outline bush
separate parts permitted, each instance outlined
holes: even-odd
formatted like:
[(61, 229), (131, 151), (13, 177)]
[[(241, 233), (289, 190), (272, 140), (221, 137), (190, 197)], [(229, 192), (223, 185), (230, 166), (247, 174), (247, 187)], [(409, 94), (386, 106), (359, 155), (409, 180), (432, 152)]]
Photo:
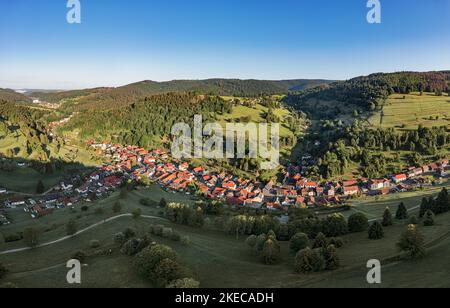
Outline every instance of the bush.
[(120, 203), (121, 202), (116, 202), (113, 206), (112, 211), (113, 209), (113, 213), (117, 213), (116, 214), (121, 212), (122, 211), (122, 207)]
[(23, 234), (23, 238), (27, 246), (33, 248), (37, 247), (39, 243), (39, 238), (41, 233), (39, 229), (31, 227), (26, 229), (25, 229)]
[(82, 206), (81, 209), (82, 212), (87, 212), (89, 209), (89, 207), (87, 206)]
[(136, 208), (138, 209), (134, 209), (132, 212), (132, 215), (133, 219), (138, 219), (140, 218), (142, 214), (142, 210), (140, 208)]
[(6, 243), (10, 243), (19, 241), (23, 239), (23, 235), (22, 235), (18, 233), (13, 233), (15, 234), (10, 234), (5, 236), (5, 241)]
[(100, 208), (96, 208), (94, 212), (94, 214), (98, 215), (102, 215), (104, 213), (103, 209), (99, 207)]
[(309, 240), (308, 236), (304, 233), (297, 233), (291, 238), (290, 243), (290, 247), (291, 251), (295, 252), (295, 253), (299, 251), (304, 249), (309, 246)]
[(177, 255), (170, 247), (162, 245), (157, 245), (145, 248), (138, 254), (135, 257), (134, 263), (136, 268), (140, 275), (150, 280), (154, 279), (154, 273), (158, 264), (163, 260), (167, 259), (171, 260), (176, 261)]
[(347, 222), (345, 218), (342, 214), (334, 214), (329, 216), (328, 216), (326, 220), (322, 223), (324, 223), (324, 230), (325, 234), (329, 237), (333, 237), (345, 235), (348, 233), (348, 226)]
[(126, 241), (126, 237), (123, 232), (120, 232), (114, 235), (114, 243), (119, 246), (121, 247)]
[(163, 238), (170, 239), (171, 239), (171, 238), (173, 234), (173, 230), (170, 228), (163, 228), (162, 234)]
[(181, 243), (186, 246), (190, 245), (191, 243), (191, 241), (189, 237), (187, 236), (183, 236), (181, 239)]
[(87, 255), (86, 254), (84, 251), (78, 250), (80, 251), (75, 252), (71, 257), (71, 259), (77, 260), (81, 263), (85, 263)]
[(323, 249), (322, 252), (323, 257), (325, 261), (325, 269), (328, 270), (333, 270), (337, 269), (340, 265), (340, 260), (337, 253), (336, 247), (333, 245), (329, 245), (328, 247)]
[(300, 273), (320, 272), (326, 268), (326, 262), (324, 258), (318, 249), (313, 250), (308, 247), (298, 252), (295, 258), (295, 264), (294, 262), (295, 271)]
[(424, 256), (425, 252), (424, 243), (424, 238), (422, 234), (420, 234), (415, 225), (409, 225), (406, 231), (402, 233), (400, 240), (397, 244), (401, 251), (404, 251), (408, 253), (410, 257), (415, 258)]
[(344, 240), (342, 238), (338, 237), (332, 237), (334, 238), (330, 238), (327, 242), (327, 246), (332, 245), (336, 248), (342, 248), (344, 245)]
[(171, 282), (182, 278), (182, 269), (180, 265), (176, 261), (172, 259), (167, 258), (159, 262), (156, 267), (154, 271), (154, 275), (152, 278), (157, 284), (158, 286), (165, 287)]
[(184, 289), (195, 289), (200, 287), (200, 283), (197, 281), (191, 278), (183, 278), (185, 279), (180, 279), (172, 281), (172, 282), (167, 285), (167, 288)]
[(383, 238), (384, 236), (384, 231), (382, 225), (377, 221), (370, 226), (368, 233), (369, 239), (374, 240), (378, 240)]
[(320, 248), (326, 248), (328, 245), (326, 236), (322, 233), (319, 233), (316, 237), (313, 244), (313, 249)]
[(384, 227), (388, 227), (393, 225), (393, 219), (392, 214), (389, 207), (387, 207), (384, 212), (383, 217), (382, 226)]
[(75, 220), (71, 219), (66, 225), (66, 233), (68, 236), (72, 236), (76, 234), (78, 230), (78, 228), (77, 224)]
[(427, 227), (434, 226), (435, 222), (435, 217), (434, 213), (430, 210), (428, 210), (425, 214), (424, 222), (424, 226)]
[(135, 229), (128, 227), (130, 228), (126, 228), (123, 233), (125, 237), (126, 241), (127, 240), (136, 236), (136, 230), (133, 230)]
[(160, 225), (156, 225), (155, 227), (154, 225), (154, 235), (162, 237), (163, 235), (164, 226)]
[(408, 217), (408, 212), (406, 207), (404, 203), (402, 202), (399, 206), (396, 213), (396, 219), (399, 220), (406, 220)]
[(281, 249), (279, 244), (276, 239), (277, 238), (270, 237), (265, 243), (263, 247), (262, 254), (263, 259), (265, 264), (270, 265), (276, 264), (280, 259), (281, 255)]
[(367, 230), (369, 226), (368, 219), (364, 214), (360, 213), (355, 213), (350, 216), (348, 220), (348, 226), (349, 232), (354, 233), (363, 232)]
[(408, 223), (412, 225), (417, 225), (419, 224), (419, 220), (416, 215), (412, 215), (409, 219)]
[(94, 249), (99, 248), (101, 245), (99, 241), (97, 240), (91, 240), (90, 243), (90, 247)]
[(123, 245), (121, 249), (121, 253), (128, 256), (133, 256), (137, 254), (143, 250), (146, 246), (146, 244), (144, 240), (140, 239), (130, 239)]
[(179, 242), (180, 240), (181, 242), (181, 235), (177, 232), (174, 231), (172, 234), (171, 240)]
[(256, 245), (257, 241), (257, 237), (256, 235), (252, 235), (250, 236), (246, 239), (246, 243), (249, 247), (253, 249)]

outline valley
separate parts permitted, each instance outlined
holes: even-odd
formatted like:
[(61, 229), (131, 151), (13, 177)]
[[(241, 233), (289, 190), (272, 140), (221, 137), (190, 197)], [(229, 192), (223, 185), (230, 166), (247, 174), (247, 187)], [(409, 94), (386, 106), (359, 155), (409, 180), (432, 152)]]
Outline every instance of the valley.
[[(155, 242), (171, 247), (176, 253), (183, 274), (207, 288), (222, 287), (333, 287), (339, 284), (365, 288), (366, 261), (375, 258), (381, 260), (387, 269), (387, 285), (394, 287), (424, 285), (424, 281), (410, 282), (406, 276), (395, 275), (397, 262), (403, 268), (411, 268), (422, 261), (409, 260), (395, 245), (408, 225), (415, 224), (425, 240), (425, 249), (434, 259), (448, 241), (448, 214), (450, 202), (446, 189), (450, 173), (450, 137), (448, 133), (449, 98), (448, 93), (449, 72), (372, 75), (343, 82), (305, 81), (285, 81), (279, 82), (226, 80), (186, 81), (161, 84), (142, 82), (118, 88), (103, 88), (64, 92), (31, 93), (42, 101), (42, 107), (26, 105), (8, 92), (2, 102), (0, 145), (1, 160), (0, 187), (5, 190), (0, 196), (0, 214), (8, 224), (0, 225), (0, 261), (9, 271), (4, 281), (22, 287), (65, 287), (65, 262), (76, 252), (90, 265), (83, 268), (83, 287), (156, 287), (161, 282), (139, 276), (133, 266), (133, 254), (124, 253), (125, 242), (117, 243), (117, 233), (134, 232), (129, 241)], [(179, 161), (170, 156), (171, 126), (180, 121), (191, 122), (194, 114), (201, 114), (206, 120), (221, 123), (280, 123), (281, 167), (268, 173), (260, 170), (256, 161), (237, 159)], [(311, 247), (322, 234), (328, 244), (323, 249), (337, 249), (339, 266), (306, 273), (298, 269), (299, 249), (292, 249), (293, 237), (301, 233), (306, 235)], [(384, 228), (384, 236), (376, 241), (367, 239), (368, 227), (385, 219), (387, 206), (397, 218)], [(423, 227), (427, 210), (436, 213), (434, 227)], [(366, 223), (360, 230), (352, 230), (352, 221), (357, 216)], [(107, 269), (110, 277), (109, 281), (97, 281)], [(437, 286), (448, 286), (446, 281), (432, 281)], [(47, 103), (56, 104), (54, 109), (45, 107)], [(260, 238), (263, 244), (249, 245)], [(399, 216), (404, 206), (407, 217)], [(31, 264), (25, 262), (29, 257), (36, 261)], [(31, 242), (27, 235), (31, 233), (35, 239)]]

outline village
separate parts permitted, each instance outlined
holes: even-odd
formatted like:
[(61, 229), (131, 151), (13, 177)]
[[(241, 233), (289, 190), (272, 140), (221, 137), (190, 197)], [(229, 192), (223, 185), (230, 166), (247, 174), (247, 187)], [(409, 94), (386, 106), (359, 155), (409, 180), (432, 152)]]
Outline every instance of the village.
[[(106, 197), (128, 181), (136, 181), (144, 183), (156, 183), (169, 192), (186, 194), (221, 202), (232, 207), (245, 207), (278, 211), (285, 213), (292, 207), (320, 209), (326, 209), (342, 207), (351, 199), (363, 195), (371, 196), (384, 195), (415, 190), (427, 183), (426, 177), (446, 178), (450, 173), (449, 160), (444, 160), (420, 167), (412, 167), (399, 174), (380, 179), (357, 179), (345, 181), (317, 182), (304, 177), (301, 165), (293, 165), (286, 167), (283, 183), (278, 184), (273, 181), (265, 183), (255, 180), (246, 180), (224, 172), (210, 172), (201, 167), (192, 168), (187, 162), (173, 160), (167, 151), (159, 150), (148, 151), (140, 147), (115, 145), (106, 142), (98, 143), (90, 140), (86, 143), (100, 155), (108, 158), (109, 162), (84, 177), (76, 176), (66, 179), (42, 196), (28, 197), (18, 196), (4, 201), (3, 208), (24, 207), (24, 211), (30, 214), (33, 219), (49, 215), (55, 210), (75, 206), (81, 202), (88, 203)], [(0, 225), (9, 223), (4, 212), (0, 212)], [(7, 189), (1, 188), (0, 194), (7, 194)]]

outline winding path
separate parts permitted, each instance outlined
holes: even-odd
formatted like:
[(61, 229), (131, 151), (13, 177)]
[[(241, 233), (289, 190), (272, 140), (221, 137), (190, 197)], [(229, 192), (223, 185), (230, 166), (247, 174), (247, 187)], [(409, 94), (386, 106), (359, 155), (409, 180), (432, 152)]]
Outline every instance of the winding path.
[[(57, 240), (56, 240), (39, 245), (37, 247), (33, 248), (28, 247), (15, 249), (11, 250), (5, 251), (0, 252), (0, 255), (12, 254), (26, 251), (38, 248), (46, 247), (52, 245), (65, 241), (90, 230), (107, 223), (126, 217), (131, 217), (134, 215), (130, 214), (124, 214), (116, 216), (104, 220), (79, 231), (75, 234), (71, 236), (66, 236)], [(160, 217), (143, 215), (140, 217), (147, 219), (155, 219), (167, 221), (168, 220)]]

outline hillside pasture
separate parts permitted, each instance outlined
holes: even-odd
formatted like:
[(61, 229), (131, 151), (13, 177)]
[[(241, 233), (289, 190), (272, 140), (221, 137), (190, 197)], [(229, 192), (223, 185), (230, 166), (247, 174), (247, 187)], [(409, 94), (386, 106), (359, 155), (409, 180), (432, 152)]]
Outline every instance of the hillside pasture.
[(412, 130), (417, 129), (420, 124), (424, 127), (443, 126), (449, 127), (450, 123), (450, 98), (446, 93), (442, 96), (437, 96), (433, 93), (423, 93), (423, 96), (418, 93), (413, 93), (408, 95), (396, 94), (389, 97), (382, 111), (378, 112), (369, 119), (372, 126), (386, 128), (395, 128), (399, 130)]

